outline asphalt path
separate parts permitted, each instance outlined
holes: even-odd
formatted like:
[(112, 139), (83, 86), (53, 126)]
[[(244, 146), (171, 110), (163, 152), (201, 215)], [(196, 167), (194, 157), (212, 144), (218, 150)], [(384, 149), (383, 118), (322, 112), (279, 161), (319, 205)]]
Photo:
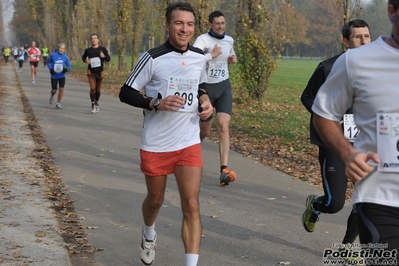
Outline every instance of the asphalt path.
[[(30, 73), (26, 71), (19, 75), (20, 81), (52, 151), (54, 161), (60, 170), (62, 179), (71, 192), (69, 197), (76, 200), (74, 205), (88, 236), (88, 242), (105, 251), (95, 252), (95, 258), (99, 265), (121, 266), (126, 265), (142, 265), (139, 256), (142, 223), (141, 204), (146, 194), (145, 182), (139, 167), (139, 153), (141, 130), (143, 118), (141, 110), (121, 103), (118, 98), (103, 92), (100, 99), (100, 113), (94, 114), (90, 113), (89, 84), (67, 77), (63, 102), (63, 110), (55, 110), (55, 104), (49, 105), (50, 89), (50, 73), (40, 65), (35, 84), (31, 83)], [(231, 151), (229, 167), (237, 173), (237, 181), (225, 187), (219, 187), (219, 162), (218, 145), (206, 139), (203, 143), (204, 168), (200, 198), (203, 233), (199, 262), (202, 266), (223, 265), (322, 265), (323, 250), (342, 240), (351, 207), (349, 201), (340, 213), (332, 215), (321, 215), (314, 233), (308, 233), (302, 228), (301, 218), (305, 208), (305, 201), (308, 194), (321, 194), (322, 190)], [(184, 250), (180, 235), (182, 217), (179, 196), (174, 176), (168, 176), (166, 197), (156, 223), (158, 238), (154, 266), (175, 266), (184, 265)]]

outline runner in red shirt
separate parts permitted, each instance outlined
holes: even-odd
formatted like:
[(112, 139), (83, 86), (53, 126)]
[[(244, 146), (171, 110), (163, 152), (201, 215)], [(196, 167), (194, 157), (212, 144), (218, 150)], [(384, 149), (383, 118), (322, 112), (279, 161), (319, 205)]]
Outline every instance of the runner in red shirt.
[(36, 47), (36, 42), (34, 41), (32, 41), (31, 46), (28, 50), (28, 56), (30, 64), (31, 70), (32, 83), (35, 83), (35, 77), (38, 70), (38, 64), (41, 54), (41, 53), (40, 49)]

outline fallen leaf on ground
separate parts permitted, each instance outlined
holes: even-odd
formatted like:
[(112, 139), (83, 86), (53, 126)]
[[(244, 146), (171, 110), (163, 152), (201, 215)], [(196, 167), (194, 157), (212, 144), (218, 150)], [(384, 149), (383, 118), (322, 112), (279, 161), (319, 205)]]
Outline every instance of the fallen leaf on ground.
[(90, 229), (99, 229), (99, 226), (88, 226), (85, 228)]
[(46, 236), (46, 232), (42, 231), (39, 231), (35, 233), (35, 236), (38, 237), (42, 237)]

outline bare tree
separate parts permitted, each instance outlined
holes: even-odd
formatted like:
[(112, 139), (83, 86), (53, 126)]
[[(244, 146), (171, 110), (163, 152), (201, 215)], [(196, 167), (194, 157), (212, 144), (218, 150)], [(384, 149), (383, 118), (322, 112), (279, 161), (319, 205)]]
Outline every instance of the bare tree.
[(104, 8), (106, 7), (105, 4), (104, 0), (93, 0), (93, 12), (96, 16), (93, 16), (92, 27), (91, 33), (96, 33), (100, 35), (104, 40), (108, 38), (110, 36), (107, 36), (108, 28), (106, 27), (107, 23), (106, 24), (107, 19)]
[(382, 35), (389, 35), (389, 30), (393, 27), (389, 20), (386, 19), (387, 0), (374, 0), (369, 2), (369, 4), (364, 6), (364, 13), (362, 13), (361, 18), (367, 21), (370, 28), (372, 39), (375, 39)]
[(130, 39), (131, 29), (132, 24), (130, 22), (131, 17), (132, 1), (128, 0), (117, 0), (114, 10), (113, 15), (116, 22), (116, 33), (115, 37), (116, 43), (116, 49), (118, 56), (118, 70), (125, 70), (126, 66), (125, 59), (124, 59), (126, 51), (126, 45), (129, 39)]
[(362, 8), (361, 4), (361, 0), (338, 0), (337, 3), (337, 5), (342, 5), (344, 13), (344, 19), (343, 23), (349, 22), (351, 20), (355, 17), (357, 17), (361, 14)]
[(132, 57), (131, 68), (132, 70), (134, 66), (138, 59), (139, 49), (142, 42), (142, 37), (144, 25), (144, 19), (146, 14), (144, 4), (145, 4), (145, 0), (133, 0), (132, 25), (133, 30), (132, 39)]
[(79, 48), (78, 44), (77, 29), (78, 22), (77, 18), (78, 12), (78, 4), (79, 6), (81, 0), (69, 0), (68, 2), (69, 6), (68, 13), (70, 20), (69, 18), (69, 23), (67, 23), (67, 31), (69, 38), (69, 57), (73, 60), (80, 58)]

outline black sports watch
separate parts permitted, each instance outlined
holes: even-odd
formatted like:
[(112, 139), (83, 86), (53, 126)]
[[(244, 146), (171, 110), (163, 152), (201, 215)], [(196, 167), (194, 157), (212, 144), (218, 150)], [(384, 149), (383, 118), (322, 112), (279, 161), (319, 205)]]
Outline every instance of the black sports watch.
[(158, 110), (158, 107), (160, 103), (160, 99), (155, 99), (153, 102), (153, 108), (156, 110)]

